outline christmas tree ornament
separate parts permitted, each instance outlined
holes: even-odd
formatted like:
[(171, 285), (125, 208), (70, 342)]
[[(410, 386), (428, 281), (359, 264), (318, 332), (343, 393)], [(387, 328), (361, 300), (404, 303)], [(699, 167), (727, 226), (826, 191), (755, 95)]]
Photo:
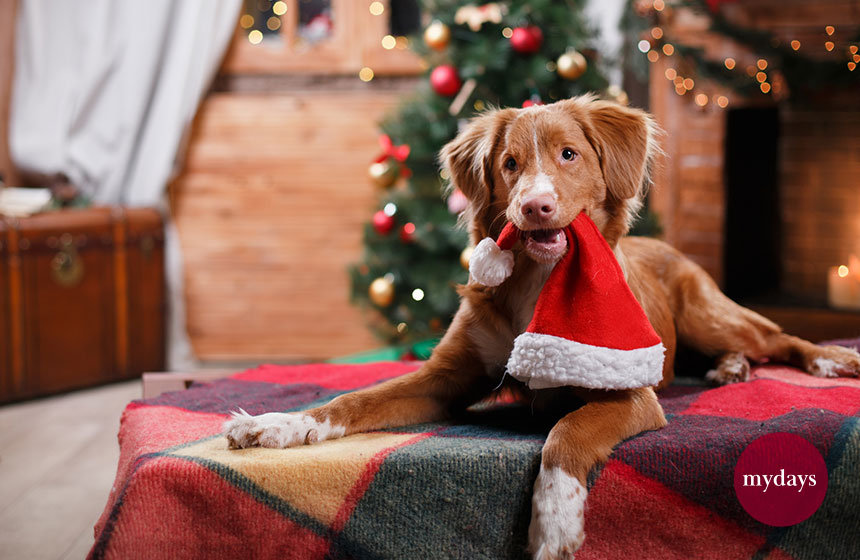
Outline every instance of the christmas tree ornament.
[(563, 54), (558, 58), (556, 63), (557, 67), (557, 73), (564, 78), (570, 80), (574, 80), (579, 78), (585, 73), (587, 66), (587, 62), (584, 56), (576, 50), (570, 50)]
[(619, 104), (624, 105), (629, 105), (629, 98), (626, 92), (619, 86), (614, 83), (607, 88), (606, 93), (606, 98)]
[(534, 106), (542, 105), (544, 104), (541, 100), (539, 95), (532, 95), (530, 99), (525, 100), (522, 104), (522, 108), (526, 108)]
[(519, 27), (513, 29), (510, 39), (510, 44), (514, 51), (523, 54), (535, 54), (540, 48), (543, 41), (543, 34), (539, 27), (533, 26)]
[(380, 210), (373, 214), (372, 225), (375, 231), (380, 235), (386, 235), (391, 232), (395, 224), (395, 221), (393, 215), (388, 215), (384, 210)]
[(390, 160), (396, 162), (396, 170), (395, 180), (399, 175), (408, 179), (411, 175), (411, 171), (405, 164), (411, 150), (409, 144), (395, 145), (391, 138), (386, 134), (381, 134), (378, 140), (382, 152), (375, 161), (377, 163), (387, 163), (393, 167), (395, 167)]
[(460, 189), (455, 189), (450, 195), (447, 200), (447, 206), (449, 211), (453, 214), (458, 215), (465, 210), (468, 204), (468, 200)]
[(469, 78), (462, 86), (456, 96), (452, 101), (449, 107), (449, 114), (452, 116), (457, 116), (463, 108), (477, 86), (477, 81), (473, 78)]
[[(654, 386), (662, 380), (665, 347), (630, 289), (612, 250), (591, 219), (583, 212), (559, 233), (567, 242), (567, 251), (556, 264), (538, 297), (533, 317), (525, 332), (517, 337), (507, 365), (507, 373), (534, 389), (565, 386), (618, 390)], [(480, 242), (472, 257), (470, 271), (473, 281), (496, 287), (510, 276), (513, 266), (512, 248), (520, 240), (521, 232), (510, 222), (504, 228), (497, 242), (488, 237)]]
[(467, 24), (473, 32), (479, 32), (484, 23), (501, 24), (502, 18), (507, 12), (506, 6), (496, 3), (489, 3), (480, 6), (476, 6), (471, 4), (459, 7), (455, 14), (455, 24), (460, 25)]
[(468, 246), (462, 250), (460, 254), (460, 264), (464, 269), (469, 270), (470, 266), (470, 261), (472, 257), (474, 251), (474, 247)]
[(439, 51), (443, 50), (449, 45), (451, 35), (449, 27), (445, 24), (438, 20), (434, 20), (425, 30), (423, 37), (426, 45), (432, 49)]
[(368, 291), (368, 295), (371, 301), (376, 305), (380, 307), (388, 307), (394, 301), (394, 283), (390, 279), (383, 277), (378, 277), (370, 285)]
[(414, 223), (410, 222), (405, 224), (401, 227), (400, 234), (401, 240), (405, 243), (410, 243), (415, 240), (415, 235), (416, 227)]
[(377, 161), (371, 164), (369, 168), (368, 173), (374, 185), (381, 189), (386, 189), (392, 186), (396, 181), (398, 177), (398, 169), (387, 157), (382, 161)]
[(430, 83), (433, 90), (439, 95), (447, 97), (453, 97), (460, 89), (462, 83), (457, 71), (452, 65), (440, 65), (433, 70), (430, 75)]

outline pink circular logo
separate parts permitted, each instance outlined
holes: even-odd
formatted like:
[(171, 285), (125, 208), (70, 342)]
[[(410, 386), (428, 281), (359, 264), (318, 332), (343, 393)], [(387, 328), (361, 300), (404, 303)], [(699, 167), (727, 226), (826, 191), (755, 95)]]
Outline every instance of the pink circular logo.
[(734, 486), (739, 502), (752, 517), (767, 525), (782, 527), (797, 524), (807, 519), (819, 508), (825, 497), (828, 481), (827, 469), (824, 459), (813, 445), (798, 435), (786, 433), (774, 433), (762, 436), (751, 442), (741, 454), (734, 471)]

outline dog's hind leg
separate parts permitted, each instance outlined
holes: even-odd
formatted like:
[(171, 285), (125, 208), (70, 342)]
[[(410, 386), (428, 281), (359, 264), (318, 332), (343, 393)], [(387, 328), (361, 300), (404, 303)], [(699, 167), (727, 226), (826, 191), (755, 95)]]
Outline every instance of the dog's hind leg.
[(747, 381), (749, 376), (750, 368), (750, 364), (745, 355), (741, 352), (728, 352), (720, 357), (717, 362), (715, 369), (710, 370), (706, 375), (707, 379), (719, 384), (727, 384)]
[(783, 332), (779, 326), (761, 315), (739, 305), (723, 294), (708, 274), (692, 261), (684, 260), (673, 272), (671, 296), (679, 339), (706, 354), (723, 357), (712, 379), (722, 382), (733, 382), (744, 376), (743, 364), (738, 355), (757, 362), (772, 361), (790, 364), (819, 377), (860, 377), (860, 354), (851, 349), (835, 346), (820, 346)]

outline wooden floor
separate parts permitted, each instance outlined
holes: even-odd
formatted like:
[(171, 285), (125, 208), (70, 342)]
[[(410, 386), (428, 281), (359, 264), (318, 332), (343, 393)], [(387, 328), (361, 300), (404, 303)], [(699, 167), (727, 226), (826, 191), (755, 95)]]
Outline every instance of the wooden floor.
[(121, 412), (129, 401), (141, 397), (141, 382), (133, 381), (68, 394), (62, 396), (0, 407), (0, 559), (26, 559), (77, 560), (85, 558), (93, 543), (93, 526), (103, 509), (115, 476), (118, 457), (117, 434)]

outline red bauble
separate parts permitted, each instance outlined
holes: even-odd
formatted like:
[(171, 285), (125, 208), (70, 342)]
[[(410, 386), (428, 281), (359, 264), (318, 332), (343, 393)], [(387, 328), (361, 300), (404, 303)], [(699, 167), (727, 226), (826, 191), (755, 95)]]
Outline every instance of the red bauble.
[(431, 86), (436, 93), (443, 96), (450, 97), (454, 96), (460, 89), (462, 83), (456, 69), (450, 65), (440, 65), (431, 72), (430, 79)]
[(532, 54), (538, 51), (542, 45), (543, 35), (539, 27), (535, 26), (529, 26), (525, 27), (518, 27), (514, 29), (510, 38), (510, 42), (512, 47), (516, 52), (524, 54)]
[(416, 227), (413, 223), (410, 222), (403, 225), (400, 231), (400, 237), (403, 242), (408, 243), (412, 242), (414, 239)]
[(523, 108), (527, 108), (533, 106), (543, 105), (543, 102), (539, 99), (531, 98), (533, 99), (528, 99), (523, 102), (522, 105)]
[(379, 210), (373, 215), (372, 224), (375, 231), (381, 235), (386, 235), (392, 230), (395, 224), (395, 218), (386, 214), (383, 210)]

